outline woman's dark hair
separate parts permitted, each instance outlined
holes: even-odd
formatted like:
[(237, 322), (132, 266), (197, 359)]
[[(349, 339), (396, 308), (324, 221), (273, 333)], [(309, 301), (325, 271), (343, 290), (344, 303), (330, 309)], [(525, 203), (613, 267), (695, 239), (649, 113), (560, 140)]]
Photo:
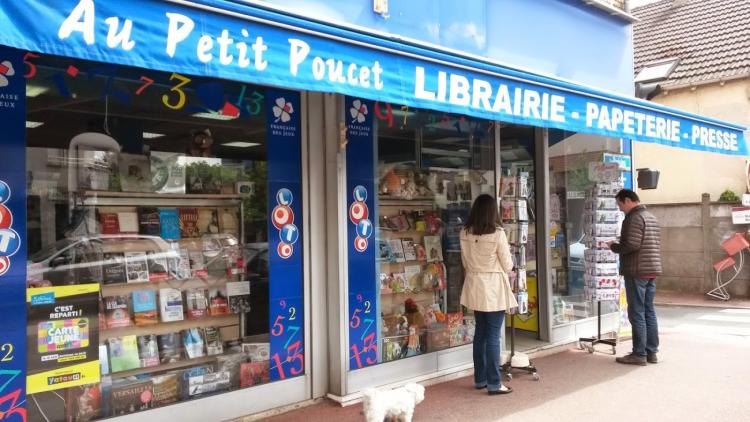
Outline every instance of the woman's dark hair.
[(480, 194), (475, 200), (473, 204), (467, 221), (464, 227), (469, 234), (479, 235), (490, 234), (494, 233), (499, 225), (498, 210), (495, 198), (487, 194)]

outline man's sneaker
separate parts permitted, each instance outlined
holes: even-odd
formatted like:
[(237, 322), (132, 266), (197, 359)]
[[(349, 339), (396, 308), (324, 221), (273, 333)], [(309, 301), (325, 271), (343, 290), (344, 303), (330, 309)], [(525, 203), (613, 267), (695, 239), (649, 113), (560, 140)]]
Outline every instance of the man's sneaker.
[(651, 353), (647, 355), (647, 362), (650, 363), (654, 364), (658, 363), (657, 353)]
[(623, 364), (637, 365), (644, 366), (648, 363), (646, 357), (635, 355), (631, 353), (631, 354), (616, 358), (616, 362)]

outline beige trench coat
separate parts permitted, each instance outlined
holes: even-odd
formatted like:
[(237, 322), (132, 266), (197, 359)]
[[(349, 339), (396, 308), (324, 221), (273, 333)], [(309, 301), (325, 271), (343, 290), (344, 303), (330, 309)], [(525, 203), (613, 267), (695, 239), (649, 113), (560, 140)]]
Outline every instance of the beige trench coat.
[(507, 310), (518, 307), (516, 299), (512, 291), (507, 274), (512, 270), (513, 264), (509, 246), (505, 232), (499, 227), (494, 234), (476, 235), (467, 233), (465, 229), (460, 232), (461, 256), (465, 273), (465, 278), (461, 296), (461, 304), (472, 310), (488, 312)]

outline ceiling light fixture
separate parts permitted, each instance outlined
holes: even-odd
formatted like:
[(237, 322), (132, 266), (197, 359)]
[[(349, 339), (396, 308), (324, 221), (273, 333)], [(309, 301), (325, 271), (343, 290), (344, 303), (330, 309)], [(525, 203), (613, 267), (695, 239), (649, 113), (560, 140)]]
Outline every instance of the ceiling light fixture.
[(239, 116), (232, 116), (224, 115), (218, 112), (200, 112), (192, 114), (193, 117), (225, 121), (234, 120)]
[(144, 132), (143, 133), (143, 138), (146, 139), (152, 139), (165, 136), (165, 134), (158, 133)]
[(50, 88), (46, 86), (31, 84), (27, 84), (26, 89), (26, 96), (29, 97), (36, 97), (43, 94), (47, 92)]
[(256, 146), (260, 145), (259, 143), (238, 141), (236, 142), (232, 142), (220, 144), (223, 146), (232, 147), (243, 148), (247, 148)]

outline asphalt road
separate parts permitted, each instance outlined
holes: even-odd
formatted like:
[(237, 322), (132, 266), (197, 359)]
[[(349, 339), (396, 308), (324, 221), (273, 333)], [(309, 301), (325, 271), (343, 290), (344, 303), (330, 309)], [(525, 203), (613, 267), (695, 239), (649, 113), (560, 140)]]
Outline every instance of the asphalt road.
[[(660, 363), (644, 367), (616, 364), (611, 354), (598, 353), (590, 354), (573, 347), (560, 353), (534, 360), (542, 379), (534, 382), (529, 376), (517, 374), (509, 384), (516, 390), (508, 396), (489, 396), (472, 388), (472, 380), (468, 377), (427, 387), (425, 401), (417, 407), (414, 421), (552, 421), (556, 422), (589, 420), (624, 421), (750, 421), (750, 310), (684, 307), (659, 307), (657, 311), (661, 331)], [(326, 402), (274, 417), (272, 421), (362, 421), (361, 404), (343, 408), (335, 404)], [(617, 346), (618, 356), (628, 353), (631, 345), (626, 341)]]

